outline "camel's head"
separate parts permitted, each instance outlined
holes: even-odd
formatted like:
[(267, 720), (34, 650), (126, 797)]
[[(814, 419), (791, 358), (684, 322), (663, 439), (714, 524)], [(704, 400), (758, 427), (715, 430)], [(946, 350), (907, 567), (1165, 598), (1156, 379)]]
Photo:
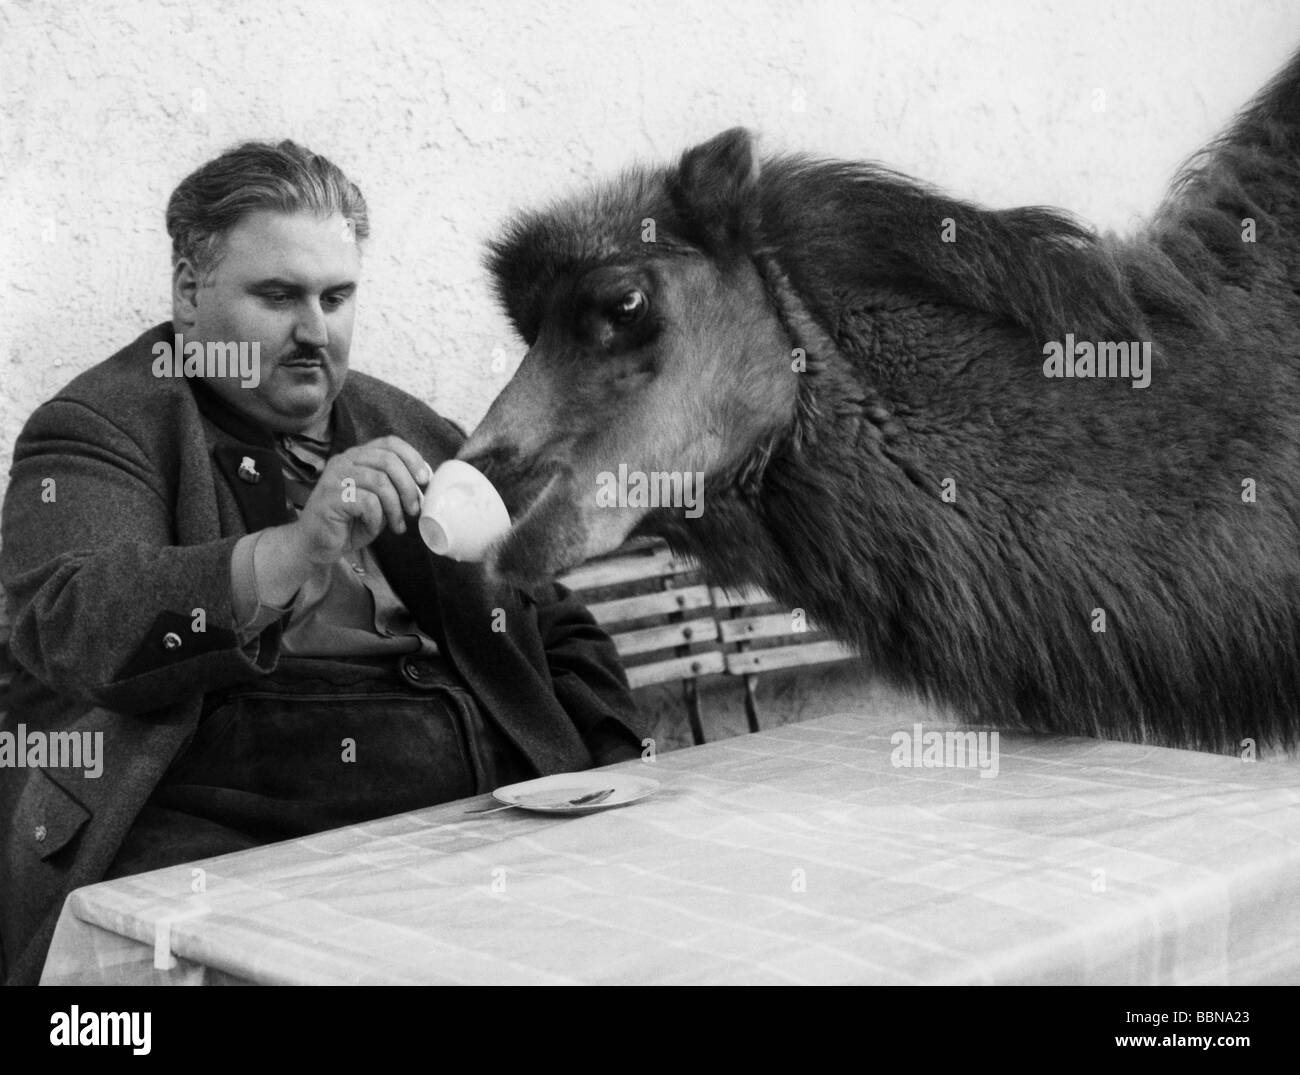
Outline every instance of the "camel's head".
[(488, 566), (522, 585), (535, 582), (621, 544), (637, 525), (652, 530), (654, 513), (673, 513), (689, 522), (707, 516), (710, 494), (719, 494), (754, 448), (789, 426), (795, 413), (797, 362), (749, 252), (758, 214), (757, 165), (749, 134), (735, 129), (687, 152), (677, 168), (634, 172), (581, 198), (519, 218), (492, 247), (490, 262), (498, 293), (529, 351), (459, 455), (486, 473), (501, 491), (515, 525)]

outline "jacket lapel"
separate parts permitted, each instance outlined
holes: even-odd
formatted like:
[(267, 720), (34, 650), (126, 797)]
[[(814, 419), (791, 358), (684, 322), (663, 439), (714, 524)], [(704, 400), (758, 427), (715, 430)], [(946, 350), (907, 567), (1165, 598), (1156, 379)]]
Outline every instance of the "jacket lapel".
[(200, 412), (231, 440), (219, 440), (212, 450), (215, 465), (225, 478), (235, 498), (249, 533), (293, 521), (293, 514), (286, 505), (284, 481), (272, 434), (253, 423), (230, 407), (200, 380), (189, 379)]
[(248, 532), (252, 533), (267, 527), (292, 522), (293, 516), (285, 502), (285, 490), (278, 457), (273, 449), (262, 449), (246, 445), (217, 444), (213, 450), (215, 463), (226, 479), (238, 503)]
[(408, 525), (405, 534), (398, 534), (389, 528), (384, 529), (374, 543), (373, 551), (386, 580), (413, 616), (420, 628), (430, 635), (445, 653), (448, 649), (439, 610), (436, 558), (424, 544), (415, 525)]

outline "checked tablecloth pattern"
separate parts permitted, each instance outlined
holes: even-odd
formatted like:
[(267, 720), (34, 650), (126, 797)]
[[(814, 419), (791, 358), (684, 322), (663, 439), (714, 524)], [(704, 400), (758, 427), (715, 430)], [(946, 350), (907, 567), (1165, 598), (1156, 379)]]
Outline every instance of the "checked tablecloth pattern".
[(1089, 740), (1001, 735), (997, 776), (981, 777), (978, 769), (896, 767), (891, 735), (915, 730), (895, 714), (830, 716), (618, 766), (662, 781), (657, 795), (624, 808), (569, 818), (512, 811), (466, 818), (484, 797), (84, 888), (68, 897), (42, 983), (161, 982), (555, 984), (584, 983), (1300, 983), (1300, 763), (1284, 758), (1248, 763), (1228, 757)]

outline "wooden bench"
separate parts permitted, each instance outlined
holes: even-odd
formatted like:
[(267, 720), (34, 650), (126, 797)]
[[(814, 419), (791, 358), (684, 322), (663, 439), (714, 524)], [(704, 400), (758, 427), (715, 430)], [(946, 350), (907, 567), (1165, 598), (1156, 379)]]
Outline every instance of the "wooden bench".
[(696, 566), (673, 556), (666, 544), (652, 539), (638, 539), (605, 557), (595, 559), (561, 576), (558, 581), (581, 596), (597, 620), (613, 638), (634, 690), (679, 680), (693, 740), (698, 744), (705, 742), (698, 684), (703, 677), (717, 675), (740, 677), (744, 681), (746, 718), (750, 731), (760, 730), (756, 690), (759, 673), (858, 659), (851, 649), (830, 639), (807, 622), (802, 610), (779, 607), (765, 591), (752, 588), (736, 593), (706, 586)]
[(780, 607), (764, 590), (750, 588), (737, 594), (713, 587), (711, 593), (718, 621), (720, 642), (725, 646), (725, 673), (743, 678), (745, 689), (745, 711), (750, 732), (758, 732), (757, 685), (759, 673), (794, 668), (800, 668), (858, 659), (858, 655), (849, 647), (827, 636), (808, 621), (804, 609)]

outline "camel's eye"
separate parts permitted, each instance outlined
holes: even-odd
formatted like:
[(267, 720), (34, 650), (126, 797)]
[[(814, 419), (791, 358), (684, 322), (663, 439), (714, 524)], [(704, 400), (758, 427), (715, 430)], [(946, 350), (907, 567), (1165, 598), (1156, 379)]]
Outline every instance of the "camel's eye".
[(633, 289), (626, 292), (611, 307), (609, 311), (610, 321), (616, 326), (622, 327), (634, 324), (643, 317), (648, 308), (648, 300), (642, 291)]

